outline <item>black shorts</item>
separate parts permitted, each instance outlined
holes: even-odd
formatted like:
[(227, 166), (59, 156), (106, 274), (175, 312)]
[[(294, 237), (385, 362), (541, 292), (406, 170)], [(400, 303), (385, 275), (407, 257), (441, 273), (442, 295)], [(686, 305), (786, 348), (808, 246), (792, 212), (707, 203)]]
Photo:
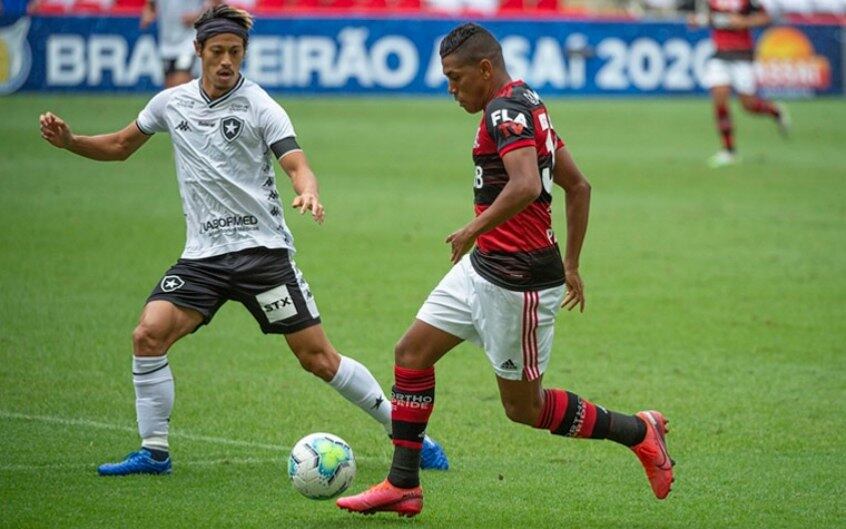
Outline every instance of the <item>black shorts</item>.
[(178, 306), (196, 310), (204, 316), (203, 325), (209, 323), (219, 308), (228, 300), (238, 301), (250, 311), (264, 333), (289, 334), (320, 323), (319, 313), (314, 299), (301, 273), (290, 259), (288, 251), (283, 249), (269, 249), (261, 247), (200, 259), (180, 259), (166, 272), (146, 301), (165, 300)]
[(188, 53), (172, 58), (163, 58), (162, 61), (164, 69), (164, 74), (165, 76), (180, 72), (186, 72), (192, 75), (193, 71), (193, 67), (196, 60), (196, 56)]

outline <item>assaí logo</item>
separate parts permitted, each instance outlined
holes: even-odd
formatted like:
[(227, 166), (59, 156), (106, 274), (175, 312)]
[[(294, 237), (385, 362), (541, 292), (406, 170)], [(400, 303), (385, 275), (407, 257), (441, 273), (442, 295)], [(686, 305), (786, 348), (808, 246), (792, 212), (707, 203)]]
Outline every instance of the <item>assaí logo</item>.
[(0, 28), (0, 94), (9, 94), (14, 92), (23, 85), (29, 75), (32, 62), (32, 54), (27, 38), (30, 22), (29, 18), (23, 17), (11, 25)]
[(831, 65), (825, 56), (817, 55), (810, 39), (799, 29), (788, 27), (775, 27), (768, 30), (762, 34), (758, 41), (756, 53), (756, 75), (761, 88), (773, 92), (812, 93), (816, 90), (823, 91), (831, 87)]

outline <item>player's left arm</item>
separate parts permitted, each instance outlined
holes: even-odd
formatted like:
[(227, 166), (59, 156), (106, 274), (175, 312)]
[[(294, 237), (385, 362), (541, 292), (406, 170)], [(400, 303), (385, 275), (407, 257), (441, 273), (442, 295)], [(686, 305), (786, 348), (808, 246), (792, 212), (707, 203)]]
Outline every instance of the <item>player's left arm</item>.
[(142, 9), (140, 21), (139, 25), (140, 29), (144, 30), (154, 23), (156, 19), (156, 5), (155, 0), (146, 0)]
[(766, 26), (772, 23), (772, 18), (758, 1), (752, 0), (751, 11), (746, 14), (734, 14), (729, 17), (729, 24), (731, 29), (749, 29)]
[(292, 202), (293, 207), (299, 209), (301, 214), (310, 211), (315, 221), (322, 224), (325, 213), (324, 206), (320, 203), (317, 178), (309, 165), (304, 152), (298, 148), (282, 154), (279, 160), (280, 165), (291, 180), (292, 186), (297, 195)]
[(565, 198), (567, 225), (567, 236), (564, 261), (565, 279), (567, 286), (567, 293), (561, 307), (571, 310), (577, 306), (584, 312), (585, 300), (584, 285), (579, 272), (579, 259), (586, 233), (588, 223), (591, 187), (588, 181), (581, 172), (567, 149), (563, 145), (555, 152), (555, 162), (553, 172), (553, 181), (565, 191)]
[(477, 238), (482, 234), (500, 225), (524, 209), (537, 199), (541, 192), (542, 186), (538, 168), (537, 153), (534, 146), (514, 149), (506, 153), (502, 158), (509, 180), (492, 204), (472, 221), (462, 228), (447, 237), (446, 242), (451, 244), (452, 250), (451, 260), (454, 264), (458, 262), (464, 254), (472, 248)]
[(317, 178), (309, 165), (305, 154), (297, 142), (293, 124), (284, 109), (264, 92), (263, 98), (259, 100), (258, 121), (268, 147), (291, 180), (292, 186), (297, 195), (292, 202), (293, 207), (299, 209), (301, 214), (310, 211), (314, 220), (322, 224), (324, 217), (324, 206), (320, 203)]

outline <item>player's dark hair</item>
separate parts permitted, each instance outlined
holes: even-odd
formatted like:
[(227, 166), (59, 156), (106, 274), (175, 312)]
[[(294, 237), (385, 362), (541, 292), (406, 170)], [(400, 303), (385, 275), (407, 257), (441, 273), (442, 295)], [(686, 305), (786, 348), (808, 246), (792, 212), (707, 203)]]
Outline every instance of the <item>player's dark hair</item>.
[(246, 48), (248, 40), (248, 34), (253, 25), (253, 18), (251, 14), (242, 9), (232, 7), (225, 4), (222, 4), (209, 9), (202, 13), (194, 23), (194, 27), (197, 32), (197, 42), (202, 46), (208, 38), (221, 33), (233, 33), (242, 37)]
[(449, 55), (458, 54), (462, 62), (476, 62), (486, 59), (490, 60), (494, 66), (504, 67), (504, 62), (501, 45), (491, 33), (482, 27), (474, 23), (465, 23), (455, 28), (442, 40), (439, 52), (442, 59)]

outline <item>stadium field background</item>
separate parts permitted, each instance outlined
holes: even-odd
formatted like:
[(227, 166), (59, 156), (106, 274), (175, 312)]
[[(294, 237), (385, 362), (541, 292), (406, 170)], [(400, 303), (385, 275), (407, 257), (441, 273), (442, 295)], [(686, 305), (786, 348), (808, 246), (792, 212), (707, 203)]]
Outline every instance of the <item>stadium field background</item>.
[[(429, 430), (448, 450), (453, 470), (424, 475), (426, 508), (418, 519), (404, 522), (391, 515), (360, 518), (297, 495), (284, 476), (287, 450), (301, 435), (328, 430), (350, 441), (360, 460), (353, 493), (385, 477), (391, 448), (380, 427), (300, 368), (279, 337), (263, 336), (245, 309), (234, 303), (224, 306), (213, 322), (171, 349), (177, 397), (172, 419), (173, 476), (99, 479), (95, 467), (137, 448), (129, 338), (146, 295), (182, 250), (184, 229), (169, 139), (160, 133), (126, 163), (96, 163), (54, 149), (39, 139), (37, 116), (50, 109), (68, 120), (76, 132), (89, 134), (119, 129), (134, 119), (145, 97), (20, 96), (0, 98), (0, 311), (0, 527), (225, 527), (630, 528), (634, 527), (725, 528), (837, 527), (846, 517), (846, 412), (846, 255), (844, 233), (846, 226), (846, 103), (840, 99), (792, 103), (795, 137), (784, 142), (770, 122), (746, 116), (735, 106), (737, 141), (745, 163), (713, 172), (703, 162), (718, 146), (709, 104), (705, 99), (548, 101), (554, 123), (593, 185), (591, 221), (581, 264), (588, 300), (585, 314), (561, 313), (547, 385), (568, 388), (614, 410), (661, 409), (670, 419), (669, 447), (678, 464), (676, 488), (666, 502), (655, 501), (635, 456), (613, 443), (563, 439), (507, 422), (499, 403), (493, 376), (481, 350), (462, 345), (438, 365), (437, 407)], [(477, 120), (446, 99), (282, 99), (320, 180), (328, 220), (320, 227), (290, 210), (292, 190), (280, 176), (280, 192), (299, 252), (296, 258), (316, 296), (329, 336), (341, 351), (366, 363), (387, 389), (392, 381), (392, 348), (429, 291), (450, 266), (444, 238), (472, 216), (472, 142)], [(554, 207), (559, 236), (563, 238), (563, 193), (557, 188)]]

